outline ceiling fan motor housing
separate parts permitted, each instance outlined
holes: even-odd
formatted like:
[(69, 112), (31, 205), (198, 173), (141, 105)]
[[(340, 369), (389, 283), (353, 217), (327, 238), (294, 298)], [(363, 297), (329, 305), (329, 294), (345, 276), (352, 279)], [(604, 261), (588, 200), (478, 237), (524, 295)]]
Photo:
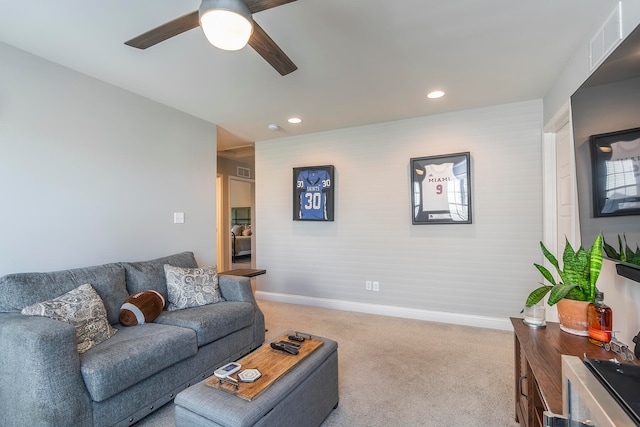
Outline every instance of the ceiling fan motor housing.
[[(139, 49), (145, 49), (190, 30), (200, 26), (209, 42), (220, 49), (229, 50), (239, 50), (248, 44), (279, 73), (284, 76), (298, 69), (293, 62), (276, 43), (252, 18), (252, 14), (296, 1), (295, 0), (202, 0), (199, 10), (190, 13), (172, 20), (125, 42), (126, 45)], [(229, 15), (222, 19), (218, 19), (220, 14)], [(226, 27), (231, 31), (224, 31)]]
[(238, 50), (244, 47), (247, 43), (253, 32), (253, 22), (251, 12), (243, 0), (203, 0), (198, 12), (200, 25), (210, 43), (219, 48), (225, 50)]
[(233, 12), (238, 14), (242, 16), (250, 22), (252, 22), (252, 15), (249, 9), (245, 3), (241, 0), (202, 0), (199, 10), (199, 18), (202, 19), (203, 14), (211, 10), (224, 10)]

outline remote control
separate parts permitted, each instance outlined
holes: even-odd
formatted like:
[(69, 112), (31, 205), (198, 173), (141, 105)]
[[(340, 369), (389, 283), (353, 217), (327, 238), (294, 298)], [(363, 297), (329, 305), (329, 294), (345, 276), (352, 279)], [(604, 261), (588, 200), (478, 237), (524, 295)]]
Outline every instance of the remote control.
[(295, 352), (291, 354), (298, 354), (299, 346), (293, 343), (292, 343), (285, 341), (280, 341), (276, 344), (278, 344), (285, 348), (285, 349), (289, 349), (287, 351), (291, 350)]
[(290, 346), (295, 348), (298, 349), (300, 348), (300, 344), (295, 343), (287, 341), (279, 341), (278, 343), (286, 346)]
[(300, 342), (304, 342), (305, 339), (306, 338), (295, 335), (292, 335), (288, 336), (288, 339), (294, 341)]
[(221, 367), (214, 371), (214, 375), (219, 378), (225, 378), (241, 369), (241, 365), (240, 364), (235, 362), (231, 362)]
[(269, 345), (274, 349), (284, 351), (293, 355), (297, 355), (299, 350), (292, 346), (287, 346), (280, 343), (274, 342), (273, 342)]

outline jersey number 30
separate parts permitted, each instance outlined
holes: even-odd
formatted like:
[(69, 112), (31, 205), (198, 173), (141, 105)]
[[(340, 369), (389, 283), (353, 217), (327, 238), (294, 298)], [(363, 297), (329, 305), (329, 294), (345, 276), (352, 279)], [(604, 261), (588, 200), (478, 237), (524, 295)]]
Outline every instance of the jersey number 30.
[(322, 194), (318, 192), (313, 192), (315, 193), (305, 193), (304, 196), (306, 200), (306, 205), (305, 203), (304, 209), (309, 210), (319, 210), (321, 207), (321, 200)]

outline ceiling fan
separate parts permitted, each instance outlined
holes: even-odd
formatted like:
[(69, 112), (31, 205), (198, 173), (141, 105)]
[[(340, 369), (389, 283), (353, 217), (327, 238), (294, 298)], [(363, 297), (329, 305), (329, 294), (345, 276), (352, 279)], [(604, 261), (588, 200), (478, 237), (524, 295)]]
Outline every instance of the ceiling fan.
[[(140, 49), (145, 49), (201, 25), (210, 42), (218, 47), (227, 50), (236, 50), (242, 48), (247, 43), (283, 76), (295, 71), (297, 67), (272, 39), (252, 18), (251, 14), (292, 2), (297, 0), (202, 0), (199, 10), (177, 18), (125, 42), (126, 45)], [(235, 45), (219, 45), (213, 42), (214, 35), (210, 32), (219, 32), (228, 25), (227, 17), (233, 19), (240, 24), (240, 28), (235, 27), (230, 31), (235, 34), (244, 31), (244, 40)]]

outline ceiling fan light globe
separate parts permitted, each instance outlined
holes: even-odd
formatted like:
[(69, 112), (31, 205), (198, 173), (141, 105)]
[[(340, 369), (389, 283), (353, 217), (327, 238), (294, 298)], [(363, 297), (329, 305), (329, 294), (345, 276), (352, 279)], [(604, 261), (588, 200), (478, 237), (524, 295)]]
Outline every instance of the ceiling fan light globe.
[(242, 0), (237, 1), (231, 0), (203, 0), (199, 12), (200, 24), (209, 42), (213, 45), (224, 50), (238, 50), (243, 48), (247, 43), (253, 31), (253, 25), (250, 12)]

